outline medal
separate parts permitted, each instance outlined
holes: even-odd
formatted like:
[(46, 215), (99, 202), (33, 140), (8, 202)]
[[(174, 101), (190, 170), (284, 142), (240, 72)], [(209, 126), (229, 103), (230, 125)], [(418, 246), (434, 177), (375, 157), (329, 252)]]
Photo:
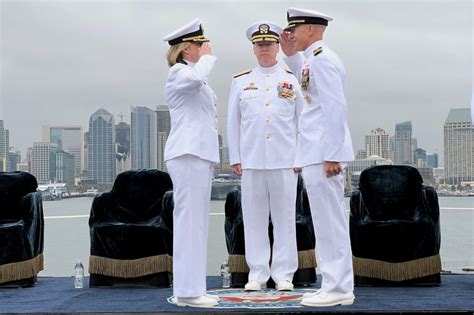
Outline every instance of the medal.
[(294, 96), (294, 94), (293, 85), (285, 81), (284, 82), (280, 82), (277, 87), (278, 95), (278, 97), (285, 98), (289, 100), (292, 100)]
[(303, 91), (307, 91), (309, 88), (309, 79), (310, 81), (309, 74), (309, 68), (305, 68), (302, 70), (301, 81), (301, 87)]

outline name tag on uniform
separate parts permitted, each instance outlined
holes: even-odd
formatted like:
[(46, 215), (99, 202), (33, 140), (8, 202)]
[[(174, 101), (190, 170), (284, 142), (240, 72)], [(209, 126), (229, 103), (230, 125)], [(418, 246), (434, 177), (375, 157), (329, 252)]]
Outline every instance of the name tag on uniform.
[(279, 97), (291, 100), (293, 99), (294, 95), (293, 85), (285, 81), (284, 82), (280, 82), (277, 87), (278, 95)]
[(309, 68), (305, 68), (302, 70), (301, 81), (301, 87), (303, 91), (307, 91), (309, 88), (310, 75), (310, 71)]
[(257, 90), (258, 88), (254, 82), (250, 82), (248, 86), (243, 89), (244, 91), (249, 90)]

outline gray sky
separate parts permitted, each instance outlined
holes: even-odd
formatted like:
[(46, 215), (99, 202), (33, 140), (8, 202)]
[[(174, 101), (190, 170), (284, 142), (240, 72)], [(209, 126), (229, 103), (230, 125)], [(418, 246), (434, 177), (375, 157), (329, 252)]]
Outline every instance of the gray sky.
[(125, 122), (130, 120), (130, 106), (147, 106), (151, 108), (165, 103), (164, 88), (168, 70), (164, 56), (169, 45), (161, 41), (165, 35), (196, 17), (200, 18), (218, 61), (210, 77), (210, 83), (217, 95), (221, 131), (225, 134), (227, 100), (233, 74), (255, 66), (256, 62), (245, 33), (248, 26), (257, 20), (269, 20), (286, 25), (286, 9), (290, 6), (319, 10), (335, 17), (326, 32), (325, 41), (342, 58), (348, 74), (347, 88), (348, 120), (356, 150), (364, 147), (364, 135), (380, 126), (393, 136), (395, 123), (411, 120), (418, 145), (430, 152), (443, 153), (443, 125), (450, 108), (468, 107), (471, 101), (473, 64), (473, 6), (471, 1), (189, 1), (0, 1), (1, 41), (0, 53), (0, 117), (10, 131), (10, 145), (21, 149), (23, 159), (26, 148), (36, 141), (41, 141), (41, 126), (55, 124), (81, 125), (87, 130), (89, 116), (101, 106), (115, 115), (116, 122), (120, 121), (118, 114), (123, 113)]

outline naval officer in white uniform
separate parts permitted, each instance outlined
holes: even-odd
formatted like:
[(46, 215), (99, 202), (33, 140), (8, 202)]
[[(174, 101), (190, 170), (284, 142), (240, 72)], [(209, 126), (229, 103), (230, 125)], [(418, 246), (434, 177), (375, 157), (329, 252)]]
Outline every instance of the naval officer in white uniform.
[(316, 244), (322, 278), (321, 290), (303, 297), (302, 304), (309, 306), (330, 306), (340, 304), (348, 305), (354, 302), (352, 256), (348, 223), (344, 202), (344, 174), (348, 162), (354, 159), (351, 138), (346, 120), (346, 101), (344, 93), (346, 73), (342, 63), (336, 54), (323, 43), (323, 34), (328, 23), (332, 18), (325, 14), (315, 11), (290, 8), (287, 13), (289, 23), (281, 37), (281, 47), (286, 56), (284, 60), (299, 80), (306, 102), (299, 121), (299, 135), (295, 163), (295, 167), (301, 167), (309, 199), (316, 238)]
[[(289, 70), (284, 70), (276, 60), (279, 49), (279, 35), (283, 30), (272, 22), (262, 21), (249, 26), (246, 37), (253, 43), (253, 50), (259, 66), (235, 75), (232, 84), (228, 108), (228, 144), (231, 164), (235, 173), (242, 176), (242, 208), (243, 212), (246, 260), (250, 269), (248, 282), (244, 290), (251, 291), (262, 290), (271, 276), (278, 290), (293, 290), (292, 279), (298, 265), (296, 239), (295, 210), (297, 183), (297, 175), (293, 170), (297, 136), (297, 117), (304, 103), (298, 82)], [(268, 228), (270, 214), (273, 227), (274, 240), (272, 253), (272, 261), (270, 266), (270, 248)]]
[(167, 60), (170, 67), (165, 92), (171, 118), (171, 131), (165, 147), (164, 158), (173, 183), (174, 209), (173, 214), (173, 292), (178, 306), (209, 307), (217, 305), (218, 297), (206, 294), (206, 269), (208, 226), (212, 176), (214, 164), (219, 162), (216, 102), (215, 94), (208, 84), (208, 76), (216, 62), (207, 39), (204, 35), (200, 20), (197, 18), (164, 38), (170, 46), (167, 56)]

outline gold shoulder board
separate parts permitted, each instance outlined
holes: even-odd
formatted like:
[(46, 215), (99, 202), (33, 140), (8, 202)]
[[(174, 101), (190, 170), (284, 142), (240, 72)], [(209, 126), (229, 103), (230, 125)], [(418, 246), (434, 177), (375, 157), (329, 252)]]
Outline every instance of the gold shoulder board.
[(316, 56), (322, 52), (323, 51), (322, 47), (320, 47), (318, 48), (313, 51), (313, 55)]
[(232, 77), (235, 78), (239, 77), (243, 75), (249, 74), (252, 70), (253, 69), (247, 69), (247, 70), (237, 73)]
[(290, 74), (294, 74), (293, 73), (289, 68), (285, 68), (285, 71)]

